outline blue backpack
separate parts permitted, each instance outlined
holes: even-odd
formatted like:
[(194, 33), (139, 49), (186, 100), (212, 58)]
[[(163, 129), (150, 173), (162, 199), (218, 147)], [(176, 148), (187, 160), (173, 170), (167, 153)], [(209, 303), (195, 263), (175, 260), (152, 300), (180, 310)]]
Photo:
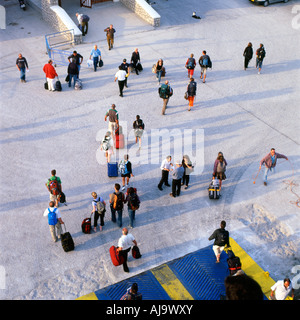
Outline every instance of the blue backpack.
[(51, 212), (50, 208), (48, 208), (48, 221), (49, 225), (56, 225), (58, 221), (56, 217), (56, 212), (57, 208), (54, 208), (53, 212), (52, 210)]

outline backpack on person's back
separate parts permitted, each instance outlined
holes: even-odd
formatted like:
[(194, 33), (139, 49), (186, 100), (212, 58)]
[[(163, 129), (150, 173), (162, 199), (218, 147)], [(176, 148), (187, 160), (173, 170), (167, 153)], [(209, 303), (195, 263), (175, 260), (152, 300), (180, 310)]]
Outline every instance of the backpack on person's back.
[(135, 211), (139, 209), (140, 202), (138, 197), (136, 189), (135, 189), (133, 193), (129, 194), (129, 205), (131, 209), (131, 210)]
[(51, 180), (52, 179), (48, 179), (49, 183), (49, 189), (51, 194), (55, 195), (59, 195), (60, 192), (59, 185), (57, 178), (55, 176), (55, 179)]
[(121, 191), (119, 194), (114, 193), (115, 197), (114, 198), (113, 205), (113, 209), (118, 210), (122, 210), (123, 208), (124, 199), (124, 195)]

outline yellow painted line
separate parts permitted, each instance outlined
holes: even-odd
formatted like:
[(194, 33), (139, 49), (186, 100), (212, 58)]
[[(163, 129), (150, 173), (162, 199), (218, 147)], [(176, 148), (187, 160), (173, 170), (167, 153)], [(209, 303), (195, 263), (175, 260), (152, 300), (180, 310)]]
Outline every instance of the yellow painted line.
[(166, 264), (165, 264), (161, 266), (151, 270), (151, 271), (155, 277), (159, 282), (164, 289), (172, 300), (194, 300), (193, 298), (171, 270)]
[(98, 299), (95, 293), (93, 291), (92, 293), (82, 296), (76, 299), (77, 300), (98, 300)]
[[(240, 258), (242, 266), (242, 270), (249, 276), (252, 278), (260, 285), (263, 292), (268, 299), (269, 297), (271, 292), (271, 288), (275, 283), (275, 281), (269, 276), (269, 272), (268, 271), (264, 271), (253, 259), (241, 248), (234, 239), (230, 238), (230, 243), (232, 250), (236, 256)], [(293, 298), (289, 297), (286, 299), (289, 300)]]

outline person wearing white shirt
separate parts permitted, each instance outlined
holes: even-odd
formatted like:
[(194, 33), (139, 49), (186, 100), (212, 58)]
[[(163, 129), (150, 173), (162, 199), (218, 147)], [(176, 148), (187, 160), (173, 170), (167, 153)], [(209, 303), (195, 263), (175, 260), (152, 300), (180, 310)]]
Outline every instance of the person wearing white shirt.
[(120, 252), (118, 253), (124, 257), (124, 259), (123, 268), (124, 272), (129, 272), (129, 269), (127, 265), (127, 261), (128, 253), (130, 250), (132, 245), (138, 246), (137, 245), (137, 243), (133, 235), (129, 233), (127, 228), (123, 228), (122, 231), (122, 235), (118, 242), (118, 246), (117, 250)]
[(122, 70), (122, 67), (120, 66), (119, 65), (119, 69), (115, 75), (115, 79), (114, 81), (118, 80), (119, 90), (120, 93), (119, 96), (123, 97), (123, 91), (124, 87), (127, 74), (125, 70)]
[(168, 182), (169, 171), (170, 171), (172, 167), (171, 158), (172, 160), (171, 156), (169, 156), (167, 157), (162, 162), (160, 168), (162, 171), (162, 177), (158, 185), (158, 189), (161, 190), (163, 190), (162, 185), (165, 184), (166, 186), (170, 186), (170, 184)]
[(292, 293), (292, 298), (294, 298), (294, 289), (292, 288), (292, 284), (290, 279), (288, 278), (283, 279), (285, 280), (280, 280), (275, 283), (271, 288), (271, 292), (270, 297), (271, 300), (285, 300), (291, 291)]
[[(64, 224), (63, 220), (62, 222), (60, 211), (55, 206), (55, 205), (54, 201), (50, 201), (49, 206), (44, 212), (43, 216), (47, 216), (48, 218), (48, 222), (50, 230), (51, 236), (54, 242), (58, 241), (57, 240), (57, 237), (59, 240), (62, 232), (62, 229), (61, 224)], [(57, 236), (56, 233), (56, 229), (57, 231)]]

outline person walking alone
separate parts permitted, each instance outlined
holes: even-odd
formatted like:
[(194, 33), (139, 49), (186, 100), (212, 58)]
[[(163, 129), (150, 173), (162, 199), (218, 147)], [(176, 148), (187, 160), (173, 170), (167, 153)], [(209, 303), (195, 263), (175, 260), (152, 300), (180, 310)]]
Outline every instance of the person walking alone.
[(226, 229), (225, 231), (226, 223), (223, 219), (220, 224), (220, 228), (215, 230), (212, 235), (207, 239), (210, 240), (214, 240), (213, 249), (214, 252), (216, 257), (216, 262), (219, 263), (221, 254), (225, 247), (225, 246), (230, 247), (229, 238), (229, 233)]
[(274, 171), (275, 173), (275, 168), (277, 163), (277, 159), (282, 158), (288, 160), (288, 159), (285, 155), (277, 153), (276, 153), (274, 148), (271, 148), (271, 150), (260, 162), (259, 171), (264, 163), (265, 164), (264, 181), (264, 185), (267, 186), (267, 178), (269, 171)]
[(99, 59), (101, 59), (101, 52), (98, 48), (97, 45), (94, 45), (94, 47), (91, 52), (90, 57), (91, 60), (93, 57), (94, 72), (98, 71), (97, 70), (98, 64), (99, 63)]
[(28, 71), (28, 65), (27, 61), (25, 57), (24, 58), (20, 52), (16, 61), (16, 65), (18, 69), (20, 72), (20, 82), (22, 83), (26, 83), (26, 68)]
[(107, 41), (109, 49), (110, 51), (113, 47), (114, 43), (114, 34), (116, 31), (113, 27), (113, 26), (111, 23), (110, 26), (105, 29), (104, 28), (104, 32), (106, 32)]
[(167, 107), (168, 101), (169, 103), (169, 99), (173, 94), (173, 89), (170, 87), (169, 82), (167, 79), (164, 84), (162, 84), (160, 88), (158, 90), (159, 95), (163, 100), (162, 116), (163, 115), (165, 115), (165, 111)]
[(132, 54), (131, 59), (132, 67), (134, 68), (137, 75), (139, 74), (137, 66), (140, 62), (140, 55), (137, 47), (134, 52)]

